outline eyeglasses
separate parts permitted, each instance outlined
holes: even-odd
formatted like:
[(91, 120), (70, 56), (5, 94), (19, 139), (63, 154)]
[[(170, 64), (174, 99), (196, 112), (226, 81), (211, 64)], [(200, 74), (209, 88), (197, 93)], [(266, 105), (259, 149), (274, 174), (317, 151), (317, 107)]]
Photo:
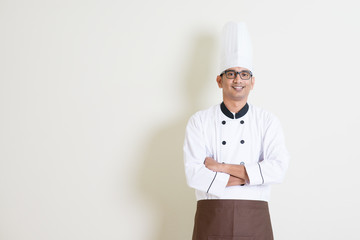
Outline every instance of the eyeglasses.
[(224, 73), (225, 74), (226, 78), (231, 79), (235, 79), (237, 76), (238, 73), (240, 77), (242, 80), (249, 80), (253, 75), (251, 71), (244, 70), (239, 72), (238, 72), (234, 70), (226, 70), (220, 74), (221, 77)]

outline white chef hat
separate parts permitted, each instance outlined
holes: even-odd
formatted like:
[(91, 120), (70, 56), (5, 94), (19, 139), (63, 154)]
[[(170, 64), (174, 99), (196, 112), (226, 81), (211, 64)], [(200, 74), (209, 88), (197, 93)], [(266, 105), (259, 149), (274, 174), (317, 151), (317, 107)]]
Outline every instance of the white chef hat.
[(252, 72), (252, 46), (250, 37), (247, 28), (246, 24), (243, 22), (229, 22), (224, 25), (222, 35), (221, 48), (221, 52), (220, 73), (229, 68), (236, 67), (243, 67), (248, 69)]

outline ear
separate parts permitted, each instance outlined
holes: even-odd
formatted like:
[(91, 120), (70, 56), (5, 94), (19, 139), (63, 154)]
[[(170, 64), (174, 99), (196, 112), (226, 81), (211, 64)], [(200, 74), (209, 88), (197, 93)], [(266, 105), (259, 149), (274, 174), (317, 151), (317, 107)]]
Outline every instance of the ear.
[(216, 79), (216, 81), (218, 85), (219, 88), (222, 88), (222, 78), (219, 74)]
[(255, 81), (255, 77), (252, 77), (251, 82), (251, 91), (254, 87)]

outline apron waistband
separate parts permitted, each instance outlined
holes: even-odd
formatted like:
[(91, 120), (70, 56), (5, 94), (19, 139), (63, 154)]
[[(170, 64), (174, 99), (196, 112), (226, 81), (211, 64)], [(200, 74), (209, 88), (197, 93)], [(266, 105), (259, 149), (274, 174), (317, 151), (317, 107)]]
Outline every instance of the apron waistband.
[(240, 200), (224, 199), (218, 200), (220, 199), (213, 199), (209, 200), (199, 200), (197, 203), (197, 207), (200, 208), (229, 208), (233, 208), (260, 209), (268, 209), (268, 202), (264, 201), (254, 200)]

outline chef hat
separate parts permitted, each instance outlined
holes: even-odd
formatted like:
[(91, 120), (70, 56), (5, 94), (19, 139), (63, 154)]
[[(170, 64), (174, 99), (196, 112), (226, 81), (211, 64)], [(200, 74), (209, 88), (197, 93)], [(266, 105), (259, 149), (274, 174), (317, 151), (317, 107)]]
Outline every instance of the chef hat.
[(222, 34), (221, 49), (221, 53), (220, 72), (233, 67), (243, 67), (248, 69), (252, 72), (252, 46), (250, 37), (247, 28), (246, 24), (243, 22), (229, 22), (224, 25)]

